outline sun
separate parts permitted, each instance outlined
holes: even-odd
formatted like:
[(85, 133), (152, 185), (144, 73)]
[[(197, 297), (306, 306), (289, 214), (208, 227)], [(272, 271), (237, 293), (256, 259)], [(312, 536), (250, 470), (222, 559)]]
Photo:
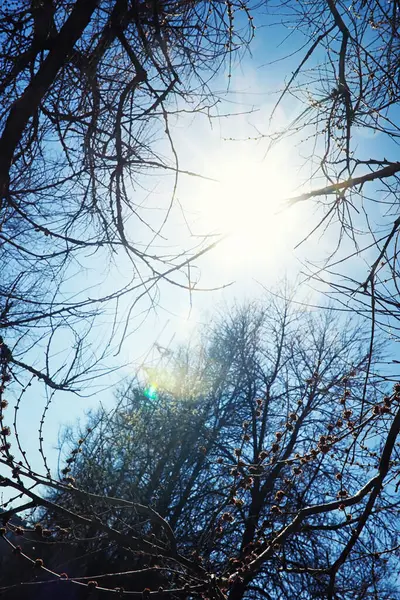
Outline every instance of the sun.
[(285, 158), (282, 154), (264, 159), (252, 152), (240, 150), (215, 160), (214, 167), (217, 181), (204, 186), (201, 195), (196, 201), (199, 217), (197, 228), (201, 227), (213, 235), (224, 237), (213, 254), (213, 259), (226, 263), (244, 264), (253, 263), (267, 263), (278, 258), (278, 254), (287, 253), (294, 245), (294, 235), (299, 216), (297, 210), (285, 209), (284, 200), (292, 194), (296, 186), (296, 181)]

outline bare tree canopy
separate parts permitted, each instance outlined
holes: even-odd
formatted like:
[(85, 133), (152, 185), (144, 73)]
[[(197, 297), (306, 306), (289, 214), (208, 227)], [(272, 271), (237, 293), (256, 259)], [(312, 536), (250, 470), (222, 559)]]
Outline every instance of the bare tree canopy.
[[(398, 238), (400, 223), (398, 198), (400, 165), (398, 154), (399, 127), (398, 108), (400, 98), (399, 61), (399, 3), (360, 0), (350, 3), (339, 0), (291, 1), (267, 4), (269, 11), (280, 28), (285, 27), (290, 35), (296, 35), (296, 65), (286, 77), (286, 85), (281, 91), (275, 110), (281, 103), (299, 107), (297, 114), (286, 127), (269, 135), (272, 146), (285, 136), (290, 136), (304, 157), (308, 183), (305, 192), (291, 199), (288, 203), (314, 202), (319, 211), (318, 223), (309, 234), (330, 236), (329, 257), (309, 258), (305, 271), (324, 290), (330, 287), (330, 295), (350, 309), (373, 317), (373, 326), (385, 328), (397, 336), (398, 332), (399, 287)], [(285, 45), (282, 54), (293, 58), (295, 51), (285, 52)]]
[[(175, 249), (165, 244), (161, 234), (173, 202), (180, 167), (168, 121), (183, 111), (212, 111), (216, 101), (209, 82), (252, 37), (254, 28), (247, 3), (182, 1), (79, 0), (72, 2), (54, 0), (3, 2), (0, 11), (0, 219), (0, 260), (3, 268), (0, 289), (0, 327), (7, 329), (9, 340), (52, 335), (58, 327), (72, 337), (76, 352), (60, 385), (71, 387), (77, 374), (88, 368), (90, 361), (84, 352), (85, 340), (94, 318), (104, 311), (112, 312), (123, 295), (131, 306), (145, 295), (154, 303), (160, 280), (190, 289), (186, 265), (211, 248), (208, 239), (192, 241), (192, 247)], [(140, 187), (141, 176), (155, 171), (172, 173), (171, 191), (165, 206), (159, 206), (161, 217), (147, 219)], [(120, 260), (131, 277), (101, 287), (97, 277), (86, 290), (85, 271), (96, 261), (102, 266)]]
[[(0, 5), (0, 329), (0, 485), (4, 490), (0, 536), (5, 567), (1, 572), (0, 593), (17, 598), (27, 590), (39, 596), (53, 590), (61, 597), (133, 597), (142, 600), (188, 599), (223, 600), (259, 599), (400, 600), (397, 572), (399, 552), (400, 383), (386, 385), (384, 372), (374, 368), (385, 346), (379, 342), (378, 328), (399, 338), (398, 236), (400, 228), (398, 137), (400, 3), (371, 0), (288, 0), (281, 2), (166, 0), (24, 0)], [(119, 391), (114, 411), (95, 410), (78, 435), (70, 433), (68, 451), (57, 474), (52, 474), (44, 448), (44, 422), (52, 397), (48, 397), (38, 428), (39, 468), (35, 466), (18, 427), (22, 395), (31, 396), (31, 381), (38, 377), (50, 390), (75, 389), (100, 372), (113, 350), (118, 350), (141, 299), (155, 305), (161, 282), (193, 292), (191, 264), (216, 245), (205, 235), (187, 247), (173, 247), (164, 235), (176, 198), (178, 175), (199, 176), (182, 168), (173, 137), (173, 123), (187, 112), (213, 115), (219, 100), (210, 83), (217, 74), (227, 75), (254, 36), (253, 11), (300, 46), (284, 46), (284, 58), (298, 61), (279, 92), (268, 131), (255, 136), (269, 140), (269, 150), (289, 136), (304, 158), (309, 189), (288, 200), (286, 210), (300, 202), (315, 202), (318, 217), (304, 237), (330, 234), (328, 257), (307, 257), (305, 274), (353, 317), (346, 320), (328, 308), (315, 315), (285, 291), (226, 314), (207, 328), (201, 346), (162, 351), (156, 385), (146, 389), (138, 379)], [(152, 217), (144, 209), (148, 175), (168, 173), (169, 196)], [(277, 109), (288, 105), (297, 114), (277, 132), (272, 129)], [(13, 412), (7, 396), (13, 374), (19, 386)], [(85, 279), (90, 268), (105, 267), (95, 280)], [(355, 319), (355, 314), (369, 317), (369, 330)], [(33, 351), (42, 358), (33, 367), (28, 357)], [(18, 378), (21, 368), (33, 379)], [(116, 263), (125, 275), (116, 277)], [(260, 37), (266, 43), (270, 29)]]
[[(400, 597), (392, 573), (396, 572), (399, 537), (399, 502), (393, 492), (398, 482), (399, 385), (385, 397), (382, 384), (369, 380), (366, 413), (363, 405), (364, 375), (368, 362), (369, 334), (350, 320), (339, 333), (334, 311), (315, 316), (299, 309), (289, 300), (282, 302), (270, 297), (262, 306), (250, 305), (230, 311), (205, 331), (201, 346), (177, 349), (160, 365), (152, 380), (159, 383), (156, 393), (134, 381), (119, 392), (117, 407), (110, 413), (100, 408), (81, 429), (67, 438), (66, 459), (57, 478), (38, 476), (25, 464), (13, 466), (13, 477), (2, 483), (22, 494), (27, 507), (43, 508), (35, 513), (36, 524), (14, 522), (15, 511), (5, 507), (5, 542), (10, 548), (7, 572), (2, 581), (3, 592), (18, 593), (26, 586), (32, 595), (55, 585), (66, 598), (86, 597), (88, 588), (96, 586), (100, 598), (123, 588), (125, 596), (229, 598), (287, 598), (394, 599)], [(38, 574), (35, 586), (29, 583), (34, 563)], [(44, 485), (44, 495), (31, 485)], [(9, 570), (16, 569), (13, 583)]]

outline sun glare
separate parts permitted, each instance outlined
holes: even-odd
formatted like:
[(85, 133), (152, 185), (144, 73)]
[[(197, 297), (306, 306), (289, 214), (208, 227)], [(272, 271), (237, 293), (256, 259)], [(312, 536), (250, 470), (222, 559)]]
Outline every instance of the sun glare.
[(279, 253), (286, 253), (294, 244), (292, 234), (296, 226), (297, 218), (295, 210), (283, 210), (283, 200), (291, 195), (295, 186), (295, 181), (291, 174), (288, 164), (284, 165), (283, 159), (278, 160), (268, 159), (263, 161), (240, 154), (221, 161), (216, 165), (218, 182), (208, 184), (206, 193), (197, 201), (200, 208), (200, 221), (206, 230), (225, 236), (224, 240), (214, 254), (214, 258), (226, 263), (244, 264), (259, 262), (267, 263), (276, 260)]

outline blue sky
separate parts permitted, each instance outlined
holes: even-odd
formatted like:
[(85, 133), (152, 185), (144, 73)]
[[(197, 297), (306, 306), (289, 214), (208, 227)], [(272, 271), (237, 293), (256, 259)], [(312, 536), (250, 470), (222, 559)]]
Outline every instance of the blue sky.
[[(276, 60), (302, 46), (303, 40), (297, 31), (288, 32), (282, 28), (265, 29), (265, 17), (260, 16), (260, 21), (250, 53), (234, 66), (228, 89), (227, 72), (221, 74), (213, 84), (225, 99), (217, 106), (222, 118), (209, 120), (205, 115), (181, 115), (169, 123), (182, 169), (196, 172), (216, 181), (181, 175), (172, 212), (163, 232), (167, 239), (159, 241), (162, 248), (183, 248), (198, 242), (196, 236), (226, 234), (228, 238), (214, 250), (200, 259), (191, 271), (191, 278), (205, 288), (228, 286), (218, 290), (192, 293), (164, 283), (160, 285), (156, 308), (149, 311), (146, 297), (138, 304), (130, 317), (125, 341), (119, 353), (116, 343), (106, 366), (122, 368), (110, 375), (88, 384), (80, 396), (57, 391), (46, 415), (43, 434), (46, 452), (53, 469), (57, 462), (56, 446), (60, 427), (84, 418), (84, 412), (100, 403), (112, 407), (114, 385), (134, 374), (144, 365), (157, 363), (158, 355), (153, 346), (156, 340), (163, 346), (190, 339), (198, 325), (206, 322), (217, 306), (262, 296), (264, 287), (272, 288), (286, 276), (292, 281), (298, 280), (305, 258), (318, 260), (329, 252), (337, 232), (334, 227), (322, 237), (315, 235), (295, 252), (294, 247), (317, 222), (318, 216), (311, 203), (303, 203), (283, 212), (280, 200), (302, 190), (309, 175), (307, 163), (291, 137), (267, 154), (268, 141), (265, 137), (270, 129), (282, 127), (292, 120), (299, 105), (291, 97), (284, 101), (270, 124), (269, 119), (279, 89), (300, 58), (297, 54), (283, 63)], [(42, 471), (37, 432), (46, 399), (43, 385), (36, 381), (23, 398), (19, 415), (19, 433), (34, 467)], [(120, 255), (111, 268), (105, 269), (104, 255), (92, 258), (90, 271), (76, 271), (66, 284), (69, 293), (80, 293), (90, 283), (103, 291), (130, 279), (130, 264)], [(173, 180), (171, 175), (150, 174), (131, 191), (138, 203), (146, 202), (143, 214), (160, 223), (164, 215), (157, 207), (168, 204)], [(359, 133), (359, 142), (366, 157), (381, 145), (382, 155), (387, 157), (395, 151), (376, 137)], [(93, 350), (108, 337), (113, 315), (101, 317), (90, 337)], [(61, 364), (63, 348), (73, 341), (63, 332), (55, 343), (55, 360)], [(316, 303), (322, 299), (307, 285), (298, 293)], [(120, 303), (121, 329), (128, 314), (130, 297)], [(29, 355), (30, 362), (41, 361), (39, 347)], [(135, 223), (137, 238), (145, 240), (148, 234)], [(18, 397), (20, 387), (14, 384), (9, 391), (10, 399)], [(366, 269), (364, 259), (360, 259), (350, 269)], [(379, 218), (379, 207), (373, 217)], [(343, 253), (350, 248), (344, 244)]]

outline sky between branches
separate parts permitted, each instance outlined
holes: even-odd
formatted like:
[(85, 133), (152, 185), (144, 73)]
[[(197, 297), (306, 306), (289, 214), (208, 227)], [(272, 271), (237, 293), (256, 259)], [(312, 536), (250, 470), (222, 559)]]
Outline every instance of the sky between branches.
[[(322, 237), (316, 235), (296, 248), (321, 217), (308, 202), (287, 209), (283, 199), (296, 195), (319, 183), (309, 179), (314, 167), (308, 163), (304, 144), (300, 152), (297, 144), (302, 139), (288, 138), (268, 151), (268, 132), (285, 126), (293, 117), (299, 107), (293, 97), (286, 98), (270, 122), (271, 112), (279, 94), (301, 55), (296, 53), (304, 41), (298, 32), (270, 26), (269, 18), (261, 12), (255, 15), (256, 36), (249, 53), (233, 64), (232, 73), (221, 73), (212, 85), (221, 92), (223, 99), (218, 105), (219, 119), (182, 114), (171, 120), (171, 132), (179, 158), (180, 169), (197, 173), (203, 177), (180, 176), (172, 209), (161, 236), (154, 244), (167, 252), (207, 235), (212, 239), (222, 235), (226, 237), (188, 272), (188, 282), (213, 291), (188, 291), (163, 283), (153, 309), (149, 310), (145, 299), (129, 317), (126, 339), (121, 348), (116, 341), (112, 367), (121, 367), (114, 373), (89, 384), (80, 397), (70, 393), (57, 393), (46, 417), (44, 436), (52, 465), (56, 466), (57, 452), (53, 450), (57, 444), (59, 427), (83, 417), (86, 411), (100, 402), (112, 406), (113, 386), (134, 374), (144, 366), (157, 364), (160, 354), (154, 343), (171, 348), (174, 343), (190, 339), (199, 325), (206, 322), (217, 305), (262, 296), (264, 286), (270, 288), (285, 277), (300, 284), (299, 297), (313, 304), (323, 303), (323, 298), (305, 278), (305, 260), (323, 261), (335, 241), (335, 227)], [(143, 212), (155, 226), (164, 219), (165, 213), (158, 208), (167, 205), (173, 184), (173, 176), (150, 173), (131, 190), (137, 204), (143, 204)], [(79, 295), (84, 286), (110, 287), (129, 278), (129, 265), (120, 260), (105, 267), (102, 257), (93, 258), (90, 272), (71, 271), (65, 287)], [(33, 423), (39, 423), (46, 399), (43, 386), (36, 382), (31, 389), (36, 401), (23, 404), (19, 426), (20, 435), (26, 440), (26, 450), (33, 456), (37, 451), (37, 436)], [(380, 144), (383, 155), (390, 159), (395, 150), (385, 140), (359, 132), (358, 142), (366, 156)], [(112, 320), (103, 317), (92, 334), (94, 353), (97, 341), (107, 336)], [(368, 254), (352, 263), (351, 269), (364, 270)], [(128, 314), (128, 305), (121, 302), (121, 329)], [(148, 232), (137, 230), (138, 239), (148, 240)], [(19, 395), (16, 385), (11, 394)], [(36, 348), (30, 358), (35, 361)]]

